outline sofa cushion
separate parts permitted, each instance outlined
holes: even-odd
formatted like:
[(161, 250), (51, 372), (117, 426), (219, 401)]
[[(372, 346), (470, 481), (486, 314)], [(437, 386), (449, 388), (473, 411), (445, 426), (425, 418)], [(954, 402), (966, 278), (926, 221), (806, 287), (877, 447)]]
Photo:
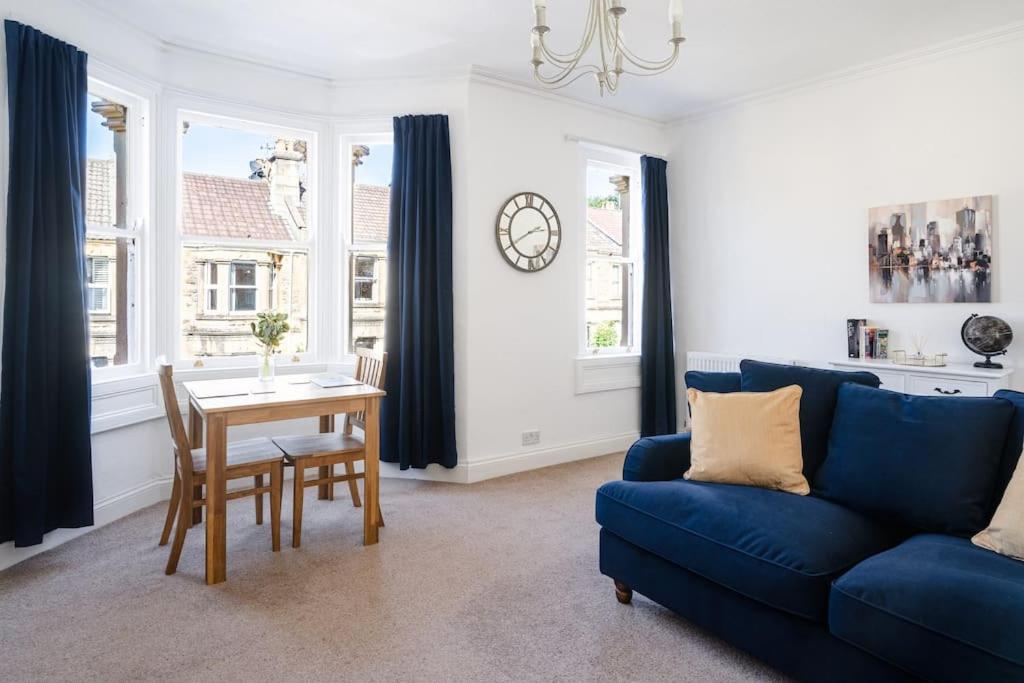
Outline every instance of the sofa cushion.
[(803, 471), (810, 481), (826, 456), (828, 448), (828, 437), (832, 422), (839, 386), (846, 382), (853, 382), (877, 388), (881, 382), (876, 375), (868, 372), (845, 372), (796, 366), (774, 364), (744, 359), (741, 363), (741, 391), (765, 392), (791, 385), (799, 385), (803, 390), (800, 411)]
[(597, 521), (607, 530), (640, 547), (701, 576), (765, 604), (808, 619), (825, 622), (830, 580), (861, 560), (894, 545), (899, 539), (870, 519), (828, 501), (751, 487), (679, 480), (658, 482), (610, 482), (597, 490)]
[(829, 443), (829, 455), (814, 479), (815, 494), (885, 521), (898, 523), (924, 531), (970, 536), (985, 527), (989, 517), (995, 482), (1013, 406), (1007, 401), (995, 398), (937, 397), (913, 396), (851, 384), (841, 386)]
[(684, 475), (687, 480), (745, 485), (786, 491), (800, 495), (808, 495), (810, 487), (802, 472), (802, 460), (799, 427), (799, 407), (802, 390), (795, 385), (770, 392), (738, 392), (727, 394), (705, 393), (692, 388), (687, 389), (688, 402), (693, 412), (692, 421), (691, 465)]
[(835, 581), (831, 594), (828, 623), (833, 634), (925, 679), (954, 681), (987, 680), (1020, 680), (1024, 675), (1024, 563), (973, 546), (968, 539), (936, 535), (918, 535), (895, 548), (865, 560)]
[(684, 376), (684, 381), (687, 388), (692, 388), (702, 392), (725, 393), (733, 393), (741, 391), (741, 373), (692, 371), (687, 371)]

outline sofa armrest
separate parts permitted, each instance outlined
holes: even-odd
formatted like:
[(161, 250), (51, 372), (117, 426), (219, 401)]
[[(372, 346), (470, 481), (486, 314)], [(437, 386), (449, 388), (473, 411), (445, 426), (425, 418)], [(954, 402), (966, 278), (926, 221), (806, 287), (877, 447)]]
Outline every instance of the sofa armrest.
[(642, 438), (635, 442), (627, 452), (623, 468), (623, 479), (627, 481), (667, 481), (681, 478), (690, 466), (690, 433), (685, 433)]

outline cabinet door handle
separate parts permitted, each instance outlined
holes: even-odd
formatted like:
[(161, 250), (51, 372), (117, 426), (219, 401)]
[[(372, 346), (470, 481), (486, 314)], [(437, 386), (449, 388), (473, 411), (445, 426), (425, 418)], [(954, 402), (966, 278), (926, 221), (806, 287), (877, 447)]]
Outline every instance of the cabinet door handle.
[(956, 395), (962, 393), (962, 389), (945, 390), (941, 388), (935, 386), (934, 390), (938, 393), (945, 395)]

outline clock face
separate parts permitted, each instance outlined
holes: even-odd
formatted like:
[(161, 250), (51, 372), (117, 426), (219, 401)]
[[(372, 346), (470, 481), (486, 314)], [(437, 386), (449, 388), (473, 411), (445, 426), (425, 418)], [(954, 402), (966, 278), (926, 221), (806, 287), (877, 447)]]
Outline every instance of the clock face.
[(521, 192), (510, 198), (499, 211), (496, 226), (496, 235), (498, 247), (506, 261), (515, 268), (527, 272), (540, 271), (553, 261), (559, 250), (561, 237), (561, 226), (556, 212), (547, 200), (539, 194), (528, 192)]

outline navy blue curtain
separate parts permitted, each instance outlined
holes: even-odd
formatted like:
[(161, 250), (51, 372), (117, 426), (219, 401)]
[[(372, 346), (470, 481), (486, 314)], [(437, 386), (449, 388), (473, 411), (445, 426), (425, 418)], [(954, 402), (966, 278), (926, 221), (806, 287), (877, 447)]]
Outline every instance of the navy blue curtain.
[(644, 279), (642, 313), (641, 354), (641, 437), (677, 433), (676, 395), (670, 266), (668, 197), (667, 192), (666, 161), (644, 155), (641, 160), (644, 242)]
[(442, 114), (394, 117), (394, 151), (388, 244), (388, 295), (386, 308), (387, 396), (383, 401), (381, 421), (381, 456), (384, 461), (399, 463), (401, 468), (424, 468), (433, 462), (450, 468), (458, 463), (455, 440), (452, 239), (452, 182), (448, 118)]
[(87, 55), (74, 47), (9, 19), (5, 24), (9, 109), (9, 186), (6, 234), (6, 271), (0, 403), (0, 542), (14, 540), (17, 547), (38, 544), (54, 528), (87, 526), (94, 523), (90, 433), (90, 377), (85, 286), (84, 178), (86, 161)]

